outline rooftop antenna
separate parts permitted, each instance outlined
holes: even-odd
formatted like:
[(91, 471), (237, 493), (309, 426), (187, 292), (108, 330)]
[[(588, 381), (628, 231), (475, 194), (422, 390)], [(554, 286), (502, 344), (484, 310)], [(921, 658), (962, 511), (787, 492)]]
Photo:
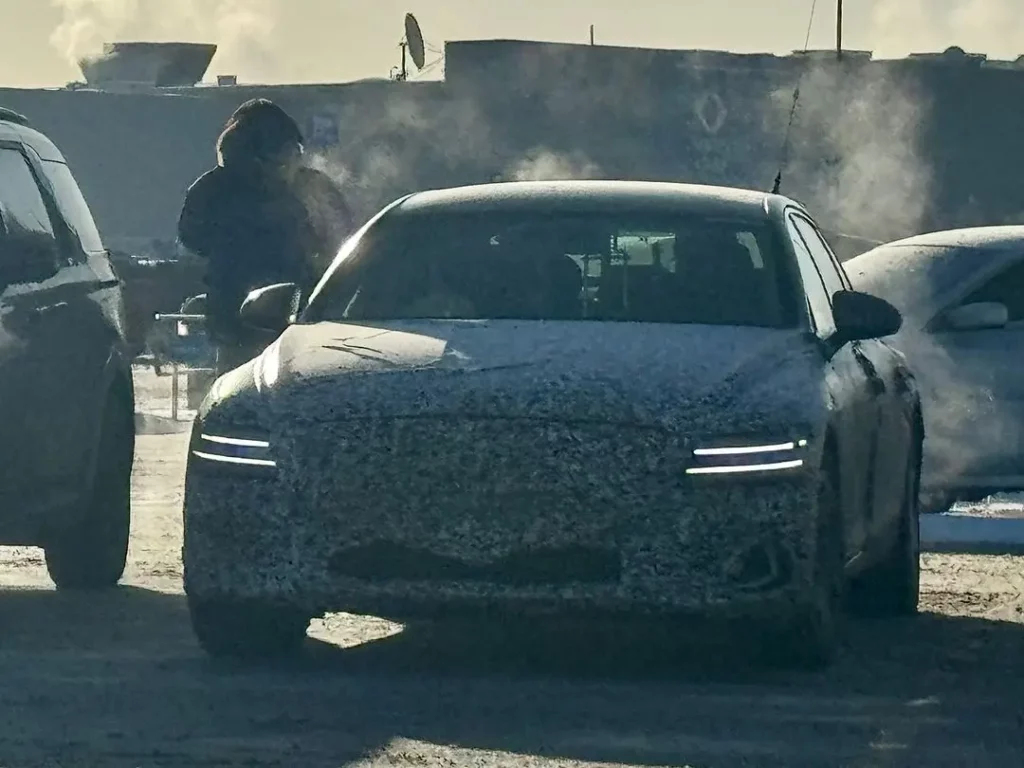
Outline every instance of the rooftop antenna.
[[(791, 132), (800, 96), (800, 84), (803, 78), (802, 70), (794, 90), (793, 99), (790, 111), (782, 148), (779, 169), (773, 183), (772, 194), (779, 194), (781, 186), (784, 168), (788, 160)], [(803, 53), (807, 52), (817, 4), (817, 0), (812, 0), (803, 49)]]
[(843, 0), (837, 0), (836, 25), (836, 48), (837, 60), (842, 60), (843, 48), (842, 44), (843, 28)]
[(404, 20), (405, 34), (400, 46), (402, 54), (400, 70), (394, 75), (394, 79), (400, 81), (406, 81), (409, 74), (407, 66), (407, 53), (411, 58), (417, 70), (421, 70), (425, 62), (425, 50), (423, 36), (418, 21), (412, 13), (407, 13)]

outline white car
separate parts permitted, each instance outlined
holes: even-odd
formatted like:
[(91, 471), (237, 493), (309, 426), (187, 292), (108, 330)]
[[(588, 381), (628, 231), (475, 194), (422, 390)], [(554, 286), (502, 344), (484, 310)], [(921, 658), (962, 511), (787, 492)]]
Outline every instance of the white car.
[(882, 299), (854, 292), (806, 210), (787, 198), (751, 191), (657, 183), (588, 181), (509, 183), (416, 193), (389, 206), (348, 241), (293, 323), (294, 285), (269, 286), (249, 296), (241, 312), (248, 324), (282, 334), (260, 357), (219, 378), (201, 408), (192, 433), (184, 507), (184, 577), (193, 628), (212, 655), (295, 651), (311, 618), (331, 609), (407, 620), (468, 612), (546, 615), (575, 613), (714, 614), (762, 620), (770, 647), (799, 661), (825, 661), (833, 649), (843, 588), (849, 583), (871, 612), (888, 615), (914, 614), (918, 600), (917, 486), (921, 433), (914, 381), (901, 356), (877, 339), (899, 330), (900, 314)]
[(853, 258), (844, 265), (857, 288), (884, 297), (900, 309), (906, 321), (892, 343), (905, 353), (919, 378), (925, 427), (922, 512), (941, 512), (957, 501), (975, 501), (999, 492), (1024, 490), (1024, 226), (997, 226), (933, 232), (886, 244)]

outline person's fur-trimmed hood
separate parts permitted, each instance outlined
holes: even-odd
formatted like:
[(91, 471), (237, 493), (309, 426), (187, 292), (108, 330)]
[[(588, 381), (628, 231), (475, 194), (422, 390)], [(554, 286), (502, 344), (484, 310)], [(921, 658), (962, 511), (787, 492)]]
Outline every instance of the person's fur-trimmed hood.
[(297, 123), (280, 107), (267, 99), (254, 99), (243, 104), (232, 114), (218, 138), (216, 147), (218, 164), (223, 167), (256, 164), (276, 164), (289, 154), (301, 152), (304, 137)]

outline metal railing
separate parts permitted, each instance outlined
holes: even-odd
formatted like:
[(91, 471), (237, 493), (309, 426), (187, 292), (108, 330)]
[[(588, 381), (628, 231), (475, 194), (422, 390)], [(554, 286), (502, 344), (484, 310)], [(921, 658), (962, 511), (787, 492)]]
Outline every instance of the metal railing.
[[(217, 370), (218, 352), (215, 346), (204, 344), (205, 349), (185, 346), (171, 341), (165, 346), (152, 350), (154, 358), (154, 369), (158, 376), (164, 375), (161, 370), (165, 366), (170, 367), (171, 389), (171, 419), (177, 422), (179, 415), (180, 385), (180, 374), (215, 374)], [(205, 322), (205, 315), (201, 314), (175, 312), (173, 313), (154, 313), (154, 321), (158, 324), (175, 323), (175, 332), (169, 339), (180, 340), (190, 337), (195, 338), (206, 335), (200, 327), (200, 334), (193, 334), (190, 325), (202, 326)]]

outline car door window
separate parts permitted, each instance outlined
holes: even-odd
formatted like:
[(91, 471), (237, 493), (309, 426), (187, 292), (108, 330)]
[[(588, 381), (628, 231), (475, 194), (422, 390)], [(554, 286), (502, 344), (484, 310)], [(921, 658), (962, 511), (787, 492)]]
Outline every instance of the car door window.
[(810, 221), (802, 216), (795, 214), (790, 214), (790, 220), (809, 250), (820, 273), (831, 303), (831, 297), (837, 292), (847, 288), (835, 259), (827, 244)]
[(42, 258), (48, 258), (57, 263), (58, 246), (51, 218), (43, 196), (27, 159), (19, 150), (7, 147), (0, 147), (0, 223), (6, 236), (16, 238), (32, 245), (32, 251)]
[(53, 190), (56, 202), (61, 214), (71, 229), (83, 253), (103, 253), (105, 249), (99, 232), (85, 198), (69, 168), (66, 164), (54, 161), (43, 161), (42, 166)]
[(826, 338), (836, 332), (829, 295), (810, 251), (789, 217), (787, 219), (788, 231), (794, 250), (810, 313), (819, 336)]
[(1014, 265), (996, 275), (959, 302), (960, 306), (968, 304), (983, 302), (998, 302), (1004, 304), (1008, 311), (1009, 323), (1024, 321), (1024, 259)]

